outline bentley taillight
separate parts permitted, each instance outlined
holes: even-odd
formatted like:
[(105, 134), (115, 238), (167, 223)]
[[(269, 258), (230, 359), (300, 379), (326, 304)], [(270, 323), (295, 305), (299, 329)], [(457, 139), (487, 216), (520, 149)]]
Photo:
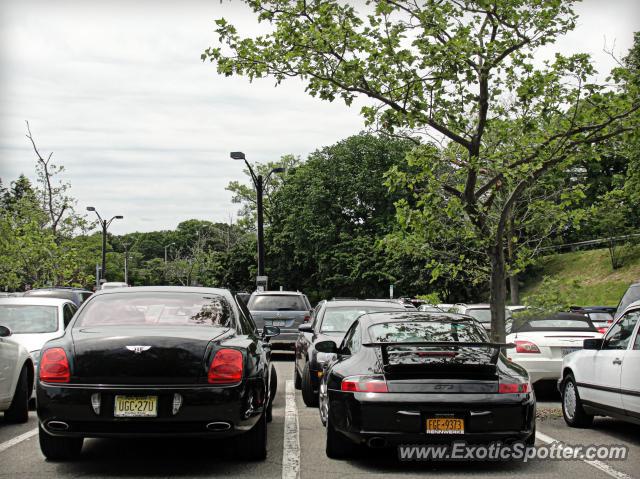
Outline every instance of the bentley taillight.
[(39, 379), (44, 382), (50, 382), (65, 383), (70, 381), (70, 371), (69, 364), (66, 353), (63, 348), (52, 348), (44, 351), (41, 356), (39, 372)]
[(243, 358), (242, 354), (239, 350), (231, 349), (222, 349), (217, 351), (210, 366), (208, 374), (208, 382), (212, 384), (231, 384), (241, 382), (243, 375)]

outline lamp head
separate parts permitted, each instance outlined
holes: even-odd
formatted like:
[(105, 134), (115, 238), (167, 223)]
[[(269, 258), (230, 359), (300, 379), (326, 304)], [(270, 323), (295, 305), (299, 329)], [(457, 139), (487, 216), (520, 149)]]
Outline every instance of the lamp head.
[(230, 153), (230, 157), (235, 160), (245, 160), (246, 158), (244, 153), (243, 152), (235, 151), (237, 152), (232, 152)]

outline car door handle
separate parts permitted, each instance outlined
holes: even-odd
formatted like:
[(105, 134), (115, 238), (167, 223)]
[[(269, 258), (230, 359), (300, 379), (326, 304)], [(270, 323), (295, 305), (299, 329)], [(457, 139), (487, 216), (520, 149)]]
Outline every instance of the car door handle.
[(620, 365), (622, 364), (622, 360), (618, 358), (617, 358), (613, 360), (613, 364), (616, 365)]

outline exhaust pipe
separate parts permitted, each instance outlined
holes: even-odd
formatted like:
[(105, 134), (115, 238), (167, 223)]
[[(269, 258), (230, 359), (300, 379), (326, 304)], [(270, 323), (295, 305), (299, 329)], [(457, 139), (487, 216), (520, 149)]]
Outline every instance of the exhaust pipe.
[(56, 431), (65, 431), (69, 429), (69, 425), (67, 423), (60, 421), (50, 421), (47, 423), (47, 427), (51, 430)]
[(231, 424), (227, 422), (211, 422), (206, 425), (206, 429), (217, 432), (229, 430), (231, 428)]
[(385, 439), (381, 437), (374, 437), (370, 439), (369, 439), (367, 443), (370, 448), (381, 448), (386, 447), (387, 443)]

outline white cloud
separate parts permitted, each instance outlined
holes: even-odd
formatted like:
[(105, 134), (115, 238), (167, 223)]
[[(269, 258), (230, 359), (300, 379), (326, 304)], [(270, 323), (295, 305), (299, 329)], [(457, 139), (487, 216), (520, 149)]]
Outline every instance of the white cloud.
[[(248, 9), (238, 2), (190, 1), (89, 2), (78, 0), (40, 1), (4, 0), (0, 9), (1, 45), (0, 64), (0, 175), (6, 183), (22, 172), (33, 178), (34, 157), (26, 140), (24, 120), (29, 120), (41, 150), (54, 152), (54, 158), (66, 166), (65, 179), (69, 180), (80, 208), (92, 203), (105, 215), (124, 214), (125, 220), (112, 224), (112, 232), (174, 228), (177, 223), (190, 217), (226, 221), (229, 213), (237, 210), (224, 188), (229, 181), (241, 178), (242, 163), (228, 159), (229, 151), (241, 149), (254, 161), (269, 161), (289, 152), (304, 156), (315, 149), (333, 143), (363, 129), (357, 107), (347, 108), (340, 101), (330, 104), (307, 96), (301, 83), (294, 80), (275, 88), (271, 78), (250, 83), (242, 78), (218, 77), (214, 65), (200, 62), (200, 53), (215, 42), (213, 19), (224, 15), (244, 33), (254, 33), (265, 27), (256, 25)], [(548, 50), (592, 52), (602, 72), (609, 69), (613, 62), (602, 50), (605, 37), (622, 55), (631, 44), (633, 31), (638, 29), (638, 5), (633, 0), (601, 1), (589, 0), (577, 8), (582, 15), (577, 29)]]

